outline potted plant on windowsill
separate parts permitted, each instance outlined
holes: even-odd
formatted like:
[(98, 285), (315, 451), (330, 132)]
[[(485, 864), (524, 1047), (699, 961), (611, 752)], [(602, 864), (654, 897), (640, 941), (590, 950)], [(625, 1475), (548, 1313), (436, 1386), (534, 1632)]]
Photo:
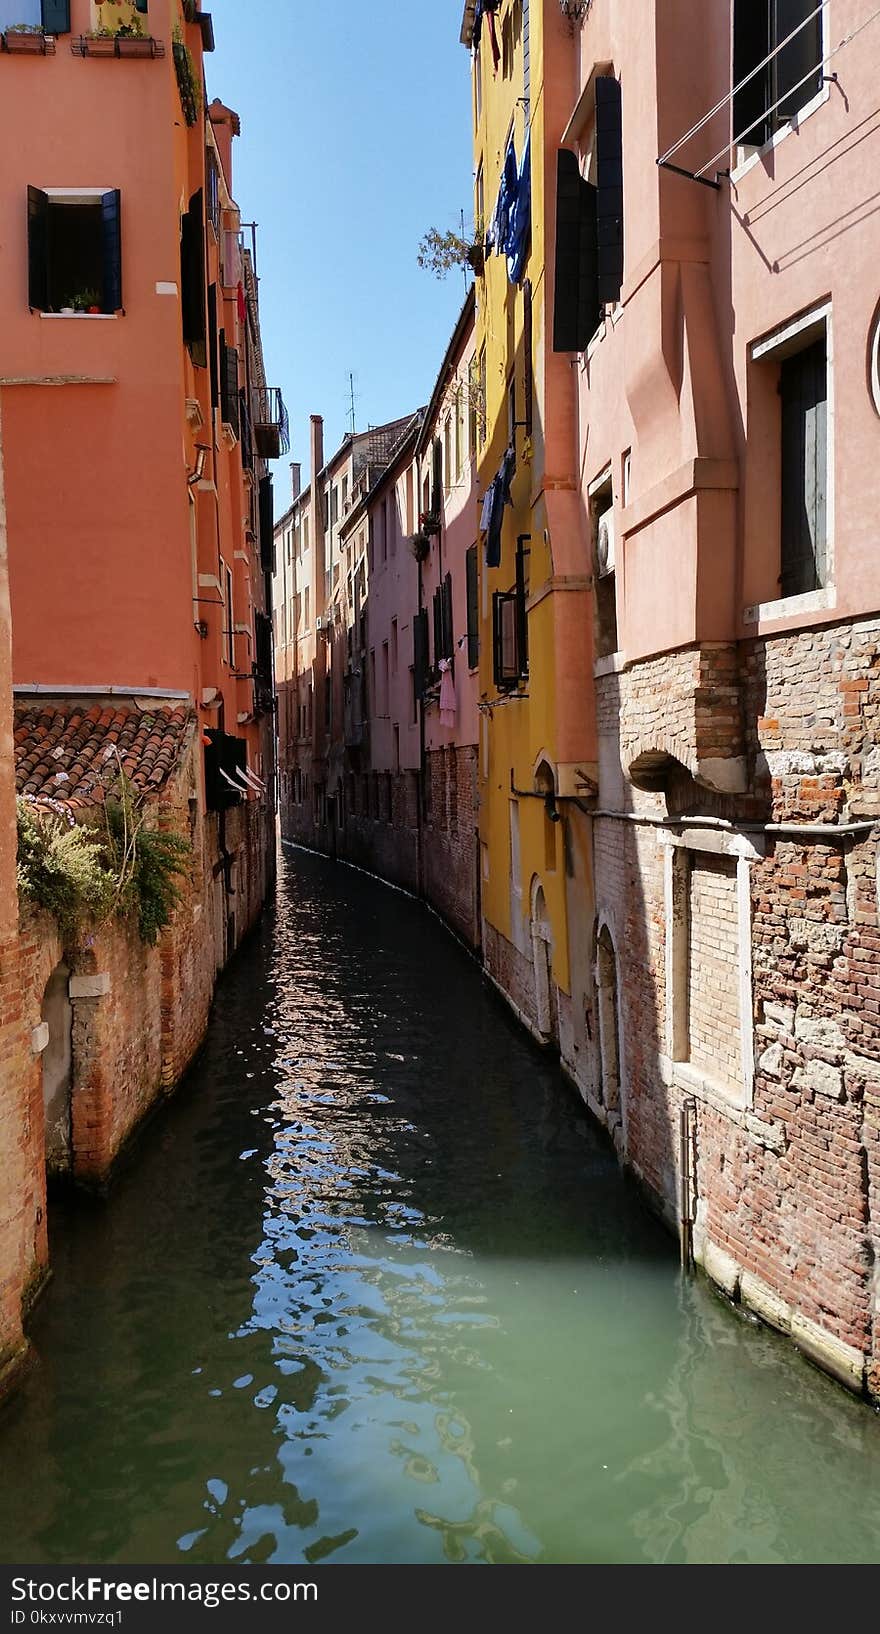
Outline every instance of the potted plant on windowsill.
[(45, 54), (50, 49), (54, 50), (54, 40), (50, 41), (44, 33), (41, 25), (32, 25), (20, 23), (8, 26), (4, 36), (6, 50), (11, 53), (34, 54)]
[(134, 18), (130, 23), (120, 26), (116, 32), (117, 51), (119, 56), (128, 57), (148, 57), (154, 55), (154, 42), (151, 36), (144, 34), (139, 21)]
[(411, 553), (417, 562), (423, 562), (428, 556), (430, 549), (430, 539), (427, 533), (422, 530), (412, 535), (409, 541), (409, 546)]
[(85, 315), (100, 315), (102, 310), (100, 302), (100, 297), (97, 291), (93, 289), (87, 289), (76, 294), (70, 298), (69, 308), (74, 314)]
[(97, 29), (90, 32), (83, 36), (86, 51), (89, 56), (101, 57), (116, 56), (116, 35), (114, 31), (107, 29)]

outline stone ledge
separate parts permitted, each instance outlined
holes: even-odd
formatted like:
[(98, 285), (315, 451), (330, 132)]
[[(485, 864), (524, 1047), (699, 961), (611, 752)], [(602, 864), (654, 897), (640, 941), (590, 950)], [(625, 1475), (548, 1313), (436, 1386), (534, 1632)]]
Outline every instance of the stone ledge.
[(770, 1326), (786, 1334), (791, 1334), (792, 1312), (788, 1304), (752, 1273), (744, 1272), (741, 1277), (740, 1290), (742, 1302)]
[(95, 999), (107, 996), (111, 990), (111, 976), (107, 972), (93, 975), (71, 976), (69, 983), (69, 996), (72, 1001), (86, 999)]
[(731, 1255), (706, 1238), (703, 1245), (701, 1261), (702, 1267), (708, 1277), (721, 1288), (729, 1298), (735, 1299), (739, 1293), (741, 1277), (741, 1268)]
[(856, 1393), (861, 1393), (864, 1385), (865, 1359), (861, 1353), (807, 1318), (795, 1313), (791, 1317), (791, 1337), (798, 1348), (814, 1363), (833, 1376), (843, 1385)]

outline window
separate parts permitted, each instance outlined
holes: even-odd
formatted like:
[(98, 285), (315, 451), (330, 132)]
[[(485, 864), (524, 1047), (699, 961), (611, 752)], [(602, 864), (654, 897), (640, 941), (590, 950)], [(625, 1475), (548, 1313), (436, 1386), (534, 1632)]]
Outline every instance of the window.
[(408, 465), (406, 473), (405, 495), (406, 515), (406, 533), (409, 538), (414, 532), (414, 473), (412, 465)]
[(528, 676), (528, 634), (526, 600), (527, 596), (525, 535), (517, 540), (516, 583), (511, 591), (493, 593), (492, 602), (493, 648), (493, 670), (495, 685), (500, 690), (510, 690)]
[(819, 312), (810, 314), (752, 347), (752, 358), (771, 371), (769, 379), (776, 387), (771, 396), (772, 412), (779, 414), (779, 525), (780, 557), (779, 586), (782, 599), (823, 590), (831, 581), (831, 547), (829, 519), (829, 485), (830, 463), (828, 406), (830, 365), (829, 346), (829, 308)]
[(389, 662), (389, 644), (387, 640), (382, 643), (382, 685), (381, 714), (387, 717), (390, 712)]
[(487, 365), (486, 348), (484, 344), (479, 355), (477, 374), (477, 407), (479, 443), (481, 447), (486, 442), (488, 413), (487, 404)]
[(452, 581), (451, 573), (447, 573), (441, 585), (435, 590), (433, 598), (434, 652), (434, 663), (436, 667), (441, 659), (452, 659), (454, 652)]
[(447, 413), (444, 425), (443, 442), (443, 457), (444, 491), (447, 495), (451, 491), (453, 476), (453, 463), (452, 446), (453, 430), (451, 413)]
[(485, 225), (484, 216), (485, 209), (484, 196), (484, 174), (482, 160), (480, 160), (477, 167), (475, 186), (475, 236), (483, 233)]
[(481, 53), (479, 45), (474, 54), (474, 115), (475, 129), (478, 124), (482, 114), (482, 86)]
[(413, 622), (413, 664), (412, 668), (414, 688), (414, 700), (422, 699), (427, 683), (429, 665), (428, 644), (428, 615), (426, 609), (421, 609), (415, 616)]
[[(823, 48), (822, 11), (817, 12), (817, 0), (734, 0), (733, 78), (736, 89), (733, 98), (733, 140), (736, 146), (761, 147), (821, 90), (823, 78)], [(768, 55), (771, 60), (758, 68)]]
[(473, 544), (466, 553), (467, 601), (467, 641), (468, 667), (472, 669), (476, 668), (479, 660), (479, 616), (478, 593), (478, 558), (477, 545)]
[(40, 27), (45, 34), (62, 34), (70, 31), (70, 0), (0, 0), (0, 32), (14, 26), (23, 24), (33, 28)]
[(238, 354), (237, 349), (226, 345), (225, 332), (220, 331), (220, 380), (221, 414), (222, 421), (238, 436), (239, 432), (239, 407)]
[(463, 461), (463, 412), (462, 391), (460, 383), (456, 390), (454, 402), (454, 466), (456, 483), (460, 482), (462, 473)]
[(69, 312), (114, 314), (122, 308), (121, 226), (121, 200), (119, 191), (60, 191), (49, 193), (30, 185), (28, 192), (29, 305), (35, 310), (48, 313)]
[(338, 485), (334, 484), (330, 490), (330, 524), (331, 528), (335, 526), (338, 520), (339, 502), (339, 494)]
[(219, 168), (216, 156), (213, 149), (209, 147), (206, 151), (206, 181), (207, 217), (211, 224), (218, 243), (220, 236), (220, 220), (221, 216), (220, 195)]
[(391, 622), (391, 675), (396, 677), (398, 670), (398, 622), (397, 618), (393, 618)]
[(616, 581), (615, 525), (610, 469), (588, 489), (593, 538), (595, 629), (595, 651), (598, 658), (607, 657), (618, 651), (618, 633)]
[(342, 478), (342, 507), (343, 513), (346, 509), (348, 504), (349, 486), (349, 480), (347, 475)]
[(596, 183), (581, 176), (577, 156), (568, 149), (560, 149), (557, 156), (557, 209), (555, 253), (554, 351), (583, 351), (598, 326), (604, 306), (619, 301), (623, 280), (623, 179), (621, 83), (611, 75), (600, 75), (595, 82), (595, 117), (590, 168)]
[(224, 562), (223, 569), (224, 595), (225, 599), (225, 618), (224, 645), (226, 661), (232, 669), (235, 665), (234, 640), (233, 578), (232, 572)]

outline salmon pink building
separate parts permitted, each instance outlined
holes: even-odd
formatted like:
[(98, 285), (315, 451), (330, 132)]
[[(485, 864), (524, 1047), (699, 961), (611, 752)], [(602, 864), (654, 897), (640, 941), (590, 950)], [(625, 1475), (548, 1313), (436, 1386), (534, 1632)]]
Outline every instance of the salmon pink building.
[[(269, 462), (287, 449), (286, 413), (263, 365), (254, 233), (243, 228), (232, 188), (237, 115), (218, 100), (207, 106), (203, 58), (213, 47), (213, 22), (194, 0), (18, 0), (0, 5), (0, 120), (7, 137), (0, 186), (0, 293), (4, 314), (0, 369), (12, 634), (15, 757), (18, 792), (30, 810), (72, 823), (103, 822), (104, 805), (125, 778), (145, 825), (179, 835), (188, 848), (177, 911), (155, 946), (145, 924), (115, 917), (75, 933), (31, 901), (22, 907), (20, 991), (29, 1064), (13, 1123), (29, 1133), (18, 1204), (24, 1246), (14, 1264), (0, 1222), (0, 1285), (20, 1314), (23, 1295), (46, 1271), (46, 1174), (103, 1182), (128, 1137), (157, 1098), (172, 1089), (202, 1040), (217, 974), (257, 918), (274, 868), (274, 695), (271, 612), (273, 505)], [(0, 1113), (0, 1164), (7, 1162), (7, 1128)], [(34, 119), (34, 107), (51, 108), (52, 118)]]
[(880, 439), (878, 352), (880, 229), (873, 203), (880, 139), (875, 113), (880, 24), (868, 0), (617, 5), (568, 6), (572, 46), (568, 111), (552, 133), (556, 251), (552, 270), (555, 343), (576, 377), (583, 567), (592, 584), (592, 673), (598, 734), (598, 791), (591, 805), (596, 909), (582, 909), (580, 971), (593, 1047), (576, 1074), (584, 1095), (680, 1236), (715, 1282), (855, 1390), (880, 1391), (875, 1265), (880, 1229), (880, 943), (877, 893), (880, 804), (880, 560), (875, 543)]

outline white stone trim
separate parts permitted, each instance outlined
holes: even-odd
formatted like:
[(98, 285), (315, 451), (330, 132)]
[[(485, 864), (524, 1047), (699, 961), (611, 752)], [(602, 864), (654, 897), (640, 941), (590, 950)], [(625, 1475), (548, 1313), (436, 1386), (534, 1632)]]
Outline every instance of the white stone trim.
[(109, 995), (112, 986), (110, 973), (104, 973), (75, 976), (70, 977), (68, 986), (69, 998), (73, 1001), (88, 999), (97, 999)]
[(836, 587), (830, 584), (822, 589), (765, 603), (749, 605), (743, 609), (742, 617), (745, 624), (761, 624), (791, 618), (803, 619), (813, 613), (836, 609)]
[(613, 674), (618, 674), (622, 672), (625, 666), (625, 656), (622, 649), (594, 661), (593, 670), (594, 678), (598, 679)]
[[(667, 1083), (721, 1106), (748, 1108), (753, 1104), (755, 1067), (751, 887), (750, 866), (765, 854), (764, 837), (710, 828), (694, 828), (683, 832), (661, 831), (656, 836), (664, 854), (665, 979), (665, 1059), (663, 1063)], [(687, 1017), (688, 926), (689, 920), (687, 853), (718, 855), (736, 858), (737, 929), (741, 1083), (738, 1091), (693, 1067), (688, 1058)]]
[[(771, 152), (794, 131), (799, 129), (801, 124), (829, 100), (830, 88), (826, 82), (815, 95), (787, 122), (780, 127), (765, 144), (748, 152), (748, 156), (741, 159), (730, 173), (729, 182), (734, 185), (756, 167), (761, 157)], [(742, 143), (737, 149), (737, 153), (744, 153), (747, 145)]]

